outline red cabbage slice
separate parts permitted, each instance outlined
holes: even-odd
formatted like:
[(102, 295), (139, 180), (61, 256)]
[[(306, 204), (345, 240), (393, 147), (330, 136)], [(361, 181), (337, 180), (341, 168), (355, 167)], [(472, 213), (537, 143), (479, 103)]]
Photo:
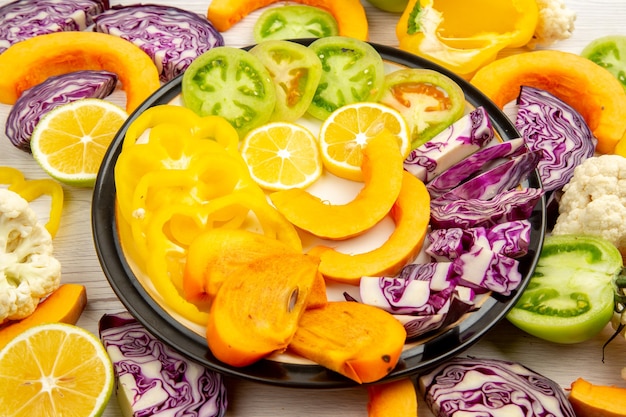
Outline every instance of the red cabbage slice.
[(118, 400), (125, 416), (141, 417), (154, 416), (168, 417), (183, 416), (223, 417), (226, 413), (227, 403), (226, 389), (221, 374), (190, 361), (154, 337), (127, 312), (103, 315), (99, 323), (99, 331), (100, 337), (113, 363), (117, 381), (116, 386)]
[(444, 198), (476, 199), (485, 200), (491, 199), (502, 192), (517, 186), (523, 181), (536, 169), (541, 157), (541, 151), (536, 151), (532, 152), (528, 152), (506, 161), (494, 167), (483, 172), (448, 192)]
[(199, 14), (172, 6), (135, 4), (127, 6), (118, 5), (99, 15), (95, 19), (95, 31), (118, 36), (135, 44), (147, 53), (153, 60), (160, 72), (160, 79), (164, 82), (171, 80), (183, 72), (196, 57), (214, 47), (224, 45), (224, 39), (207, 18)]
[(80, 31), (92, 24), (94, 17), (109, 8), (109, 0), (17, 0), (0, 7), (0, 54), (14, 43), (44, 34), (63, 31)]
[(474, 289), (480, 292), (492, 291), (506, 296), (511, 294), (514, 290), (518, 288), (522, 280), (522, 276), (518, 269), (519, 261), (509, 257), (502, 255), (487, 248), (479, 246), (474, 246), (469, 252), (465, 252), (453, 261), (453, 267), (456, 274), (458, 275), (460, 284)]
[(13, 145), (22, 150), (30, 153), (30, 139), (35, 127), (43, 115), (54, 108), (73, 101), (86, 98), (105, 98), (115, 90), (118, 79), (117, 74), (106, 71), (84, 70), (53, 76), (23, 92), (14, 105), (10, 110), (6, 123), (5, 132)]
[(472, 176), (481, 171), (485, 164), (501, 158), (514, 157), (523, 154), (528, 150), (524, 143), (524, 138), (517, 138), (490, 146), (479, 150), (445, 171), (428, 183), (426, 184), (431, 198), (435, 198), (454, 188)]
[(522, 86), (517, 101), (518, 109), (515, 124), (530, 150), (539, 150), (544, 153), (537, 169), (545, 191), (552, 191), (560, 189), (570, 180), (573, 175), (574, 168), (586, 159), (594, 155), (597, 140), (581, 115), (569, 105), (546, 91), (532, 87)]
[(425, 182), (429, 182), (444, 171), (478, 150), (494, 138), (494, 132), (488, 115), (484, 107), (478, 107), (455, 122), (443, 131), (427, 142), (412, 150), (404, 162), (404, 168), (418, 178)]
[(544, 190), (536, 188), (526, 188), (506, 191), (489, 200), (471, 199), (448, 199), (438, 198), (431, 201), (431, 228), (448, 228), (455, 227), (466, 228), (482, 226), (489, 227), (508, 221), (528, 219), (537, 203), (544, 194)]
[(420, 390), (428, 406), (436, 417), (446, 417), (462, 416), (469, 417), (507, 417), (511, 416), (540, 417), (576, 417), (564, 391), (558, 384), (544, 376), (520, 364), (510, 361), (482, 358), (464, 358), (458, 357), (447, 361), (427, 373), (420, 376), (418, 380)]

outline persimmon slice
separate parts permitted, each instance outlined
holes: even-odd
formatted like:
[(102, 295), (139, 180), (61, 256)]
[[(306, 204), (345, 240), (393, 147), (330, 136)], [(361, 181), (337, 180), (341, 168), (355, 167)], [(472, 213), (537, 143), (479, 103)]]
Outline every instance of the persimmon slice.
[(321, 308), (306, 310), (302, 316), (294, 336), (289, 346), (290, 351), (343, 375), (359, 383), (367, 383), (377, 381), (391, 372), (398, 363), (406, 338), (406, 331), (403, 325), (391, 314), (376, 307), (356, 302), (342, 301), (334, 301)]
[(275, 352), (284, 351), (289, 344), (296, 330), (300, 318), (307, 305), (308, 296), (318, 277), (317, 267), (319, 260), (314, 257), (299, 253), (283, 253), (265, 256), (252, 260), (233, 270), (231, 276), (224, 281), (212, 302), (207, 326), (206, 335), (209, 348), (217, 359), (227, 364), (238, 367), (249, 365)]

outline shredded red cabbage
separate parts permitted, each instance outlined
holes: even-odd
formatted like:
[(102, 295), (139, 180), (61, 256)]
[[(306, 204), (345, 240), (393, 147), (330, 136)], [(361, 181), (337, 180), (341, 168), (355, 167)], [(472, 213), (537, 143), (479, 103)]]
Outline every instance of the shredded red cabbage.
[(63, 31), (80, 31), (92, 24), (94, 17), (109, 8), (109, 0), (17, 0), (0, 7), (0, 54), (14, 43), (39, 35)]
[(23, 92), (10, 110), (5, 127), (5, 133), (15, 147), (30, 153), (30, 139), (36, 125), (45, 114), (54, 108), (73, 101), (86, 98), (105, 98), (115, 90), (118, 79), (117, 74), (106, 71), (85, 70), (77, 71), (51, 77)]
[(171, 6), (134, 4), (127, 6), (118, 5), (99, 15), (95, 19), (95, 31), (102, 32), (117, 36), (132, 42), (142, 49), (152, 58), (160, 72), (160, 79), (165, 82), (169, 81), (182, 73), (196, 57), (214, 47), (224, 45), (223, 37), (205, 17), (193, 12)]
[(458, 357), (445, 362), (429, 372), (419, 377), (419, 388), (434, 415), (440, 417), (464, 416), (469, 417), (503, 417), (514, 416), (537, 417), (575, 417), (575, 413), (562, 388), (552, 380), (520, 364), (509, 361), (481, 358), (462, 358)]
[(522, 86), (517, 100), (518, 110), (515, 123), (518, 130), (531, 150), (537, 150), (543, 153), (542, 158), (537, 167), (544, 189), (550, 191), (561, 189), (570, 180), (573, 175), (574, 168), (586, 159), (594, 155), (597, 140), (581, 115), (569, 105), (546, 91), (532, 87)]

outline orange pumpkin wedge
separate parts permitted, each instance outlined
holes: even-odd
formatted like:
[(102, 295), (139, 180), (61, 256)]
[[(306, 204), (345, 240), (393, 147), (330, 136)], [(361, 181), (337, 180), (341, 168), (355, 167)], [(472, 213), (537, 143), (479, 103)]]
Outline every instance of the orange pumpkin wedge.
[(626, 93), (620, 83), (609, 71), (593, 62), (576, 54), (553, 50), (542, 50), (512, 55), (495, 61), (479, 69), (471, 80), (472, 84), (485, 94), (501, 108), (518, 97), (521, 85), (525, 85), (548, 91), (570, 105), (581, 114), (598, 140), (596, 150), (600, 153), (612, 153), (618, 141), (624, 137), (626, 132)]
[(326, 246), (317, 246), (311, 249), (309, 253), (321, 259), (319, 269), (325, 278), (350, 284), (358, 285), (362, 276), (395, 275), (408, 262), (414, 258), (421, 249), (425, 238), (430, 218), (430, 197), (424, 183), (407, 172), (403, 172), (403, 181), (399, 196), (390, 213), (395, 223), (395, 229), (387, 240), (379, 247), (369, 252), (354, 254), (347, 254)]
[(393, 315), (376, 307), (356, 302), (342, 301), (333, 301), (321, 308), (306, 310), (301, 318), (297, 329), (288, 349), (297, 354), (359, 383), (370, 383), (381, 379), (391, 372), (398, 363), (406, 338), (405, 328)]
[[(355, 38), (364, 41), (368, 39), (368, 23), (364, 7), (359, 0), (344, 0), (340, 1), (326, 0), (294, 0), (295, 3), (321, 8), (331, 13), (337, 21), (340, 35)], [(221, 32), (226, 31), (249, 14), (256, 10), (278, 2), (280, 0), (258, 0), (254, 1), (246, 0), (212, 0), (208, 9), (207, 16), (208, 20)]]
[(341, 240), (350, 238), (366, 232), (383, 219), (389, 212), (400, 192), (403, 174), (403, 158), (394, 135), (384, 129), (380, 134), (370, 139), (365, 147), (361, 169), (363, 174), (364, 184), (358, 195), (351, 201), (346, 204), (326, 204), (323, 200), (300, 188), (295, 188), (270, 194), (270, 199), (278, 211), (297, 227), (319, 237), (334, 240)]
[(229, 278), (223, 284), (212, 302), (206, 332), (208, 347), (218, 360), (235, 367), (247, 366), (273, 353), (284, 351), (290, 343), (298, 325), (299, 320), (307, 306), (309, 294), (318, 276), (317, 268), (318, 260), (313, 257), (299, 253), (285, 253), (265, 256), (251, 261), (234, 270)]
[(570, 393), (568, 398), (575, 412), (577, 417), (626, 417), (626, 387), (594, 385), (582, 378), (578, 378), (571, 385)]
[(0, 55), (0, 102), (12, 105), (26, 89), (40, 83), (50, 76), (81, 70), (105, 70), (117, 73), (126, 94), (126, 109), (129, 114), (160, 87), (158, 70), (150, 57), (137, 46), (119, 37), (103, 33), (70, 31), (53, 33), (36, 36), (12, 45)]
[(52, 322), (60, 322), (70, 324), (76, 324), (87, 304), (87, 298), (86, 289), (82, 284), (67, 284), (62, 285), (39, 304), (33, 313), (29, 316), (21, 320), (6, 323), (0, 327), (0, 349), (16, 336), (22, 332), (34, 326), (45, 323)]
[(418, 406), (416, 388), (412, 380), (408, 378), (405, 378), (385, 383), (373, 384), (367, 386), (368, 396), (369, 400), (367, 405), (368, 417), (417, 417), (418, 413)]

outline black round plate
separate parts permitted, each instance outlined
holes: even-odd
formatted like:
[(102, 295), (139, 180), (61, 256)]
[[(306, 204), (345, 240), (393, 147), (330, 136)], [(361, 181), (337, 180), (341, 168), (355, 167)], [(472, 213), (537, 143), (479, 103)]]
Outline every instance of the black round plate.
[[(114, 167), (122, 147), (122, 142), (129, 124), (141, 113), (152, 106), (168, 103), (180, 94), (182, 77), (180, 76), (163, 86), (141, 105), (129, 118), (115, 137), (103, 161), (94, 190), (92, 209), (92, 226), (96, 251), (105, 274), (112, 288), (129, 312), (157, 337), (184, 355), (216, 371), (233, 376), (279, 386), (305, 388), (340, 388), (354, 386), (355, 382), (320, 366), (287, 363), (265, 360), (244, 368), (231, 367), (219, 361), (211, 354), (203, 337), (183, 326), (155, 302), (138, 281), (125, 257), (118, 238), (115, 211), (116, 189), (114, 179)], [(532, 226), (529, 253), (520, 261), (520, 271), (525, 278), (519, 290), (509, 296), (492, 296), (477, 310), (455, 327), (440, 333), (421, 344), (404, 351), (395, 370), (381, 381), (387, 381), (423, 372), (469, 348), (501, 320), (514, 305), (528, 282), (537, 262), (545, 234), (546, 220), (546, 203), (543, 197), (534, 210), (530, 219)], [(520, 137), (516, 128), (502, 111), (469, 83), (438, 65), (414, 55), (383, 45), (372, 44), (386, 61), (411, 68), (426, 68), (435, 70), (451, 78), (463, 88), (468, 103), (475, 107), (483, 106), (489, 114), (494, 128), (504, 140)], [(528, 187), (542, 187), (536, 171), (528, 180)], [(307, 45), (313, 40), (303, 39), (295, 41)]]

